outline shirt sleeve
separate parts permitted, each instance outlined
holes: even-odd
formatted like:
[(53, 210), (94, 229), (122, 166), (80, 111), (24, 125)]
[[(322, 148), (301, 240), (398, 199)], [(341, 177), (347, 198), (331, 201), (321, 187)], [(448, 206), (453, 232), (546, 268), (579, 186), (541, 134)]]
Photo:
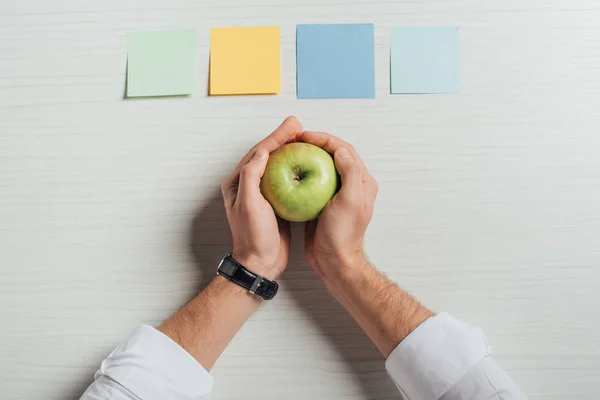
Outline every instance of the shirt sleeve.
[(80, 399), (83, 400), (162, 400), (166, 399), (199, 400), (204, 399), (212, 389), (213, 381), (209, 373), (187, 352), (167, 336), (152, 327), (144, 325), (136, 328), (129, 338), (112, 352), (102, 363), (94, 377), (94, 381)]
[(441, 313), (425, 321), (418, 327), (395, 348), (386, 361), (386, 369), (406, 400), (526, 400), (527, 398), (506, 373), (490, 356), (491, 350), (481, 329), (462, 322), (446, 313)]

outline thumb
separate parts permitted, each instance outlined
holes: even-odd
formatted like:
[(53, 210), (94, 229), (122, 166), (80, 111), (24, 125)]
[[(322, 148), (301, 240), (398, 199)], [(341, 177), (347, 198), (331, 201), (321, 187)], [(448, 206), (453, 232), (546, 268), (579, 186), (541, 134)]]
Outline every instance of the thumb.
[(240, 173), (237, 199), (243, 199), (241, 200), (257, 198), (260, 196), (260, 181), (264, 173), (268, 159), (268, 151), (259, 148), (247, 164), (241, 168)]
[(338, 195), (344, 198), (351, 199), (356, 198), (361, 195), (361, 175), (359, 165), (346, 148), (340, 147), (334, 152), (334, 159), (336, 168), (341, 176), (342, 185)]

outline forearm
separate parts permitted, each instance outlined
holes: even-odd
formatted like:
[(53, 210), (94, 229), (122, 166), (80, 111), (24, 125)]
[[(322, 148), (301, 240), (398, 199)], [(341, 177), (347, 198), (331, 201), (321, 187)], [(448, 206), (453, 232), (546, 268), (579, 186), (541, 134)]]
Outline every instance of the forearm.
[(352, 316), (383, 355), (386, 358), (398, 344), (425, 320), (434, 314), (383, 275), (364, 258), (359, 258), (354, 260), (341, 261), (341, 265), (333, 265), (320, 268), (320, 274), (328, 289), (332, 294)]
[(139, 326), (125, 342), (118, 347), (102, 363), (95, 376), (95, 380), (81, 399), (105, 399), (134, 400), (154, 398), (172, 398), (196, 400), (204, 398), (212, 390), (212, 378), (208, 372), (241, 327), (256, 310), (262, 301), (245, 289), (218, 275), (201, 293), (156, 329), (149, 326)]
[(330, 263), (328, 267), (318, 268), (318, 272), (333, 295), (350, 313), (387, 360), (386, 367), (393, 380), (407, 398), (439, 400), (452, 399), (460, 400), (473, 399), (481, 400), (505, 396), (516, 399), (527, 399), (510, 377), (490, 358), (490, 349), (481, 330), (460, 321), (445, 313), (435, 315), (369, 264), (366, 259), (360, 257), (359, 261)]
[[(168, 399), (195, 400), (204, 398), (211, 391), (213, 380), (208, 372), (241, 327), (258, 307), (262, 299), (218, 275), (201, 293), (156, 329), (149, 326), (140, 326), (104, 360), (95, 376), (95, 380), (81, 399)], [(279, 128), (249, 151), (221, 187), (233, 241), (232, 256), (254, 272), (270, 280), (277, 279), (286, 268), (289, 256), (290, 231), (288, 222), (278, 221), (269, 203), (261, 195), (260, 182), (265, 170), (269, 154), (293, 139), (303, 130), (296, 118), (288, 117)]]
[(242, 326), (257, 309), (261, 300), (241, 287), (230, 282), (221, 276), (217, 276), (202, 292), (170, 318), (160, 325), (157, 329), (167, 335), (189, 353), (205, 368), (210, 371), (216, 361)]

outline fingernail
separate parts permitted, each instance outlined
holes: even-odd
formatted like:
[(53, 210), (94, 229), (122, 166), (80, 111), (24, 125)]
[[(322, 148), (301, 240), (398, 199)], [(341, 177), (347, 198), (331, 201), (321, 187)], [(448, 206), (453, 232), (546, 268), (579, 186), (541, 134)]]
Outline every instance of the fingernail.
[(342, 147), (338, 150), (339, 156), (343, 159), (351, 157), (347, 149)]
[(264, 160), (266, 157), (266, 153), (264, 151), (260, 150), (256, 152), (253, 158), (257, 160)]

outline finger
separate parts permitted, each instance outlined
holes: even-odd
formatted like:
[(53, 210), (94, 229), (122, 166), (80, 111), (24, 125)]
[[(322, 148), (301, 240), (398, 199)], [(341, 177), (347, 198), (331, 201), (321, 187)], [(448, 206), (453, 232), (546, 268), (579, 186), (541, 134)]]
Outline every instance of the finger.
[(372, 177), (358, 153), (352, 145), (333, 135), (323, 132), (304, 131), (297, 137), (304, 142), (310, 143), (322, 148), (331, 154), (333, 154), (341, 147), (346, 148), (356, 159), (364, 175), (364, 180), (372, 179)]
[(292, 140), (302, 132), (303, 128), (301, 124), (295, 116), (288, 116), (277, 129), (262, 141), (257, 144), (256, 148), (265, 148), (269, 153), (274, 151), (281, 146)]
[(236, 200), (240, 199), (243, 201), (251, 201), (261, 197), (260, 190), (260, 181), (264, 173), (267, 164), (268, 156), (268, 151), (259, 148), (254, 155), (246, 165), (241, 168), (238, 189)]
[(348, 201), (356, 201), (362, 199), (362, 180), (360, 167), (356, 160), (345, 147), (339, 147), (334, 154), (334, 159), (336, 167), (342, 179), (342, 185), (340, 190), (336, 196)]
[(279, 127), (263, 140), (255, 145), (241, 160), (232, 174), (232, 176), (237, 176), (242, 167), (247, 164), (254, 155), (258, 149), (263, 149), (269, 153), (274, 151), (281, 146), (294, 139), (298, 134), (302, 132), (302, 126), (295, 116), (288, 116)]
[(227, 204), (232, 205), (235, 200), (237, 191), (237, 187), (239, 180), (239, 175), (241, 170), (251, 159), (260, 147), (270, 153), (289, 141), (295, 140), (295, 136), (302, 132), (302, 126), (295, 116), (288, 116), (278, 128), (268, 136), (256, 145), (243, 157), (234, 170), (226, 179), (222, 186), (222, 193)]
[(355, 151), (350, 144), (335, 136), (324, 132), (304, 131), (298, 136), (305, 142), (310, 143), (317, 146), (322, 148), (332, 154), (340, 147), (344, 147), (350, 150)]

